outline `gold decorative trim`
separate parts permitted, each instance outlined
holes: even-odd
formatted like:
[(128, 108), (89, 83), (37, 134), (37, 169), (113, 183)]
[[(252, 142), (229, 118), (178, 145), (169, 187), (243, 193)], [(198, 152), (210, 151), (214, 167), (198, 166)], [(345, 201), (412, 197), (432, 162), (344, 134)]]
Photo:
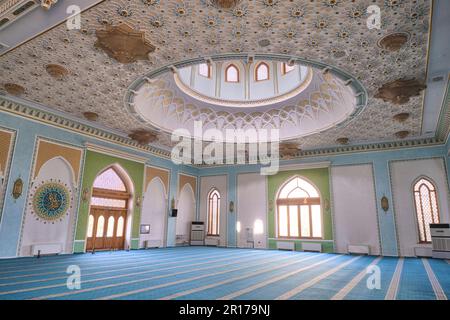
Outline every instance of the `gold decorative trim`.
[(147, 145), (142, 145), (130, 139), (111, 132), (81, 123), (77, 121), (68, 119), (61, 116), (44, 111), (8, 100), (6, 97), (0, 97), (0, 111), (6, 112), (43, 123), (53, 126), (99, 139), (105, 141), (150, 153), (160, 157), (170, 159), (170, 152), (168, 151)]
[(111, 148), (105, 147), (90, 143), (86, 142), (85, 145), (87, 150), (113, 156), (128, 160), (141, 163), (145, 163), (147, 160), (146, 158), (137, 156)]

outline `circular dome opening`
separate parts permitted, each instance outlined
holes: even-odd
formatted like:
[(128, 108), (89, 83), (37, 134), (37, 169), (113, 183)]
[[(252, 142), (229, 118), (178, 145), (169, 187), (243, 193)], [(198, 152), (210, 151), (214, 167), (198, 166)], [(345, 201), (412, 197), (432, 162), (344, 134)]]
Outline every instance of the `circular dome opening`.
[(261, 106), (284, 101), (299, 94), (310, 84), (312, 77), (312, 70), (308, 67), (296, 64), (291, 65), (286, 62), (260, 60), (252, 62), (246, 62), (238, 60), (229, 60), (191, 65), (177, 70), (174, 75), (175, 84), (186, 94), (198, 100), (205, 102), (228, 107), (244, 107)]

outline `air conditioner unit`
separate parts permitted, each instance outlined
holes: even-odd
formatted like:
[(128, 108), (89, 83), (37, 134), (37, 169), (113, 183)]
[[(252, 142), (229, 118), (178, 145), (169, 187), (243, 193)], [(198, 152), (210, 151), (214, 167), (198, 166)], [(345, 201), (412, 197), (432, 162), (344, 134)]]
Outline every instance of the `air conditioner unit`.
[(450, 259), (450, 224), (430, 224), (430, 230), (432, 241), (432, 257), (440, 259)]
[(191, 230), (190, 245), (204, 245), (205, 235), (205, 229), (204, 222), (200, 221), (193, 221), (191, 224)]

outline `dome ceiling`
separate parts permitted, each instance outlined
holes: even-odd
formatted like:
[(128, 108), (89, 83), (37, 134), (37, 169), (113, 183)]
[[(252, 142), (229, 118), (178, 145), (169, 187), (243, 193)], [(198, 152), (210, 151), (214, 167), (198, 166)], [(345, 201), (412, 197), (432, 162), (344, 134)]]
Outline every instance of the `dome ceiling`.
[[(299, 144), (303, 150), (337, 145), (336, 138), (346, 138), (349, 144), (403, 139), (395, 133), (407, 131), (410, 137), (421, 137), (423, 93), (403, 99), (404, 103), (396, 104), (375, 97), (382, 86), (400, 79), (415, 79), (422, 82), (426, 74), (431, 0), (405, 1), (378, 0), (344, 1), (339, 0), (291, 1), (240, 0), (229, 8), (220, 7), (218, 1), (206, 0), (106, 0), (82, 13), (81, 30), (67, 30), (64, 23), (42, 34), (0, 57), (0, 85), (8, 95), (15, 91), (4, 88), (20, 87), (21, 97), (82, 118), (84, 113), (91, 112), (98, 114), (97, 122), (128, 135), (139, 130), (160, 131), (154, 144), (166, 147), (171, 145), (170, 136), (156, 126), (145, 124), (129, 111), (124, 103), (130, 84), (163, 66), (176, 65), (179, 61), (238, 53), (245, 59), (246, 54), (281, 54), (287, 56), (301, 57), (305, 61), (315, 61), (324, 68), (328, 65), (342, 70), (362, 83), (368, 94), (367, 107), (353, 121), (291, 141)], [(130, 26), (148, 47), (147, 55), (118, 60), (97, 44), (101, 33), (122, 25)], [(383, 12), (381, 29), (368, 29), (366, 8), (374, 4), (380, 6)], [(399, 114), (410, 114), (404, 121), (396, 121), (394, 117)], [(108, 43), (104, 47), (114, 51)], [(60, 70), (57, 74), (48, 71)]]
[[(211, 69), (209, 73), (204, 64), (194, 64), (179, 70), (151, 73), (134, 82), (130, 88), (126, 101), (128, 109), (145, 126), (150, 125), (157, 128), (162, 132), (171, 133), (178, 129), (186, 129), (193, 137), (195, 130), (195, 122), (201, 123), (204, 129), (218, 129), (226, 137), (226, 130), (265, 129), (279, 129), (279, 138), (283, 141), (306, 136), (350, 121), (363, 110), (366, 104), (366, 93), (355, 79), (340, 79), (330, 71), (324, 71), (314, 67), (306, 67), (293, 63), (294, 67), (290, 73), (276, 75), (277, 65), (283, 66), (283, 61), (272, 60), (271, 62), (259, 61), (248, 63), (233, 60), (231, 55), (230, 60), (210, 63)], [(226, 82), (226, 75), (222, 75), (220, 70), (225, 71), (228, 66), (242, 66), (235, 70), (243, 71), (238, 82)], [(262, 64), (268, 67), (267, 80), (258, 80), (254, 69)], [(222, 100), (217, 97), (221, 91), (227, 91), (224, 96), (236, 95), (234, 100)], [(205, 76), (199, 74), (198, 66), (205, 67)], [(198, 93), (193, 90), (203, 90), (205, 93)], [(189, 82), (194, 88), (189, 87), (185, 82)], [(209, 87), (211, 96), (206, 96)], [(253, 94), (254, 99), (245, 99)], [(200, 81), (200, 85), (196, 88), (196, 81)], [(278, 91), (285, 92), (275, 96)], [(256, 99), (263, 95), (263, 99)]]

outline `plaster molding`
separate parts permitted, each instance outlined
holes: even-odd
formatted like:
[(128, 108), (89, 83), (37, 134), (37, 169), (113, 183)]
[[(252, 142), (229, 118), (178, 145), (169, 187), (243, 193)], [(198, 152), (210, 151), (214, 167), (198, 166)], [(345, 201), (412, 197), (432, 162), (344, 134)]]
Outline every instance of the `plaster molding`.
[(140, 163), (145, 164), (147, 160), (146, 158), (137, 156), (124, 152), (114, 149), (105, 147), (90, 143), (86, 142), (85, 145), (87, 150), (99, 153), (124, 159)]

